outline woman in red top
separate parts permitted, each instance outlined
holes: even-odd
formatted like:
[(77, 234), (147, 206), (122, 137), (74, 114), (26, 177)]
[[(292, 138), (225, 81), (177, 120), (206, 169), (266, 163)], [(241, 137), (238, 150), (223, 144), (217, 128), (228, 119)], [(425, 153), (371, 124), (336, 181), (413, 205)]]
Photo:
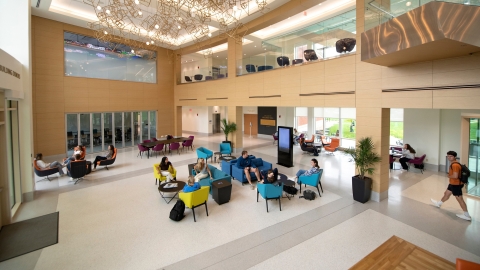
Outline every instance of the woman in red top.
[(461, 166), (456, 160), (457, 153), (454, 151), (447, 151), (447, 157), (451, 164), (448, 175), (449, 179), (449, 184), (446, 191), (445, 191), (444, 195), (440, 201), (436, 201), (432, 199), (431, 200), (435, 206), (440, 208), (443, 203), (449, 199), (452, 194), (454, 195), (461, 207), (464, 212), (463, 214), (457, 214), (457, 217), (464, 219), (471, 222), (471, 217), (468, 212), (467, 207), (463, 199), (462, 189), (464, 185), (459, 179), (459, 175), (461, 174)]

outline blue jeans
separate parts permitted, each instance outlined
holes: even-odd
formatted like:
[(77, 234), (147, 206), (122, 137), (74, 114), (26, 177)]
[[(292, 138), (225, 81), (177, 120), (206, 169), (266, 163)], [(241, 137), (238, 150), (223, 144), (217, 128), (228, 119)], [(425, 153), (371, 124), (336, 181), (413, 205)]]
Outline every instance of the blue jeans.
[(300, 169), (296, 174), (297, 178), (298, 177), (305, 173), (307, 170), (304, 170)]
[(57, 161), (53, 161), (55, 162), (50, 163), (49, 168), (58, 168), (60, 176), (61, 175), (63, 175), (64, 174), (63, 169), (63, 168), (62, 164)]

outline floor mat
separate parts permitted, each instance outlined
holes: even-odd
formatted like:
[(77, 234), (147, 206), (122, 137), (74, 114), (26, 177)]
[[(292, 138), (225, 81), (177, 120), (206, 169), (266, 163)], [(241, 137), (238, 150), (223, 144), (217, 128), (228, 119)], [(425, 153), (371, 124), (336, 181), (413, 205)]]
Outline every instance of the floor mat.
[(58, 234), (59, 212), (53, 213), (27, 220), (22, 221), (4, 226), (0, 229), (0, 262), (43, 248), (54, 244), (58, 243)]

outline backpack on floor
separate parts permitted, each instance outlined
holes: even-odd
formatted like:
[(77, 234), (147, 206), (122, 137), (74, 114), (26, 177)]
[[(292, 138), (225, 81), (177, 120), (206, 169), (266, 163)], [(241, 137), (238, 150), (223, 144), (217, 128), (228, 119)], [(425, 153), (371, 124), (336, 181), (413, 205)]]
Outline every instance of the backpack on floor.
[(458, 179), (463, 183), (468, 183), (468, 179), (470, 176), (471, 172), (465, 164), (461, 164), (457, 162), (453, 162), (450, 167), (451, 170), (454, 163), (458, 163), (461, 167), (461, 171), (459, 177), (458, 175)]
[(305, 198), (307, 200), (315, 200), (316, 196), (316, 193), (311, 190), (305, 190), (303, 193), (303, 198)]
[(283, 192), (284, 190), (287, 194), (292, 195), (296, 195), (298, 191), (298, 189), (294, 187), (290, 186), (285, 186), (284, 184), (283, 188)]
[(177, 200), (177, 201), (171, 211), (169, 216), (171, 220), (178, 221), (182, 220), (184, 216), (185, 206), (184, 202), (181, 200)]

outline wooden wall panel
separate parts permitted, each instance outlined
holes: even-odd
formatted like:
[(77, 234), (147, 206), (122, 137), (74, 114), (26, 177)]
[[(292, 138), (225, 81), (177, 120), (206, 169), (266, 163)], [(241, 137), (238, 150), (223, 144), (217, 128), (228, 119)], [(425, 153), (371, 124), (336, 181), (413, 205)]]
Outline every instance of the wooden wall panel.
[[(157, 84), (70, 77), (64, 76), (63, 32), (66, 31), (93, 36), (92, 30), (38, 17), (32, 15), (32, 44), (33, 88), (34, 140), (34, 151), (41, 152), (45, 155), (65, 154), (65, 113), (90, 112), (135, 111), (156, 110), (161, 115), (168, 115), (168, 117), (157, 118), (158, 134), (174, 134), (174, 121), (167, 120), (174, 117), (174, 99), (173, 62), (168, 59), (166, 49), (155, 47), (157, 51)], [(191, 91), (197, 91), (194, 87)]]

